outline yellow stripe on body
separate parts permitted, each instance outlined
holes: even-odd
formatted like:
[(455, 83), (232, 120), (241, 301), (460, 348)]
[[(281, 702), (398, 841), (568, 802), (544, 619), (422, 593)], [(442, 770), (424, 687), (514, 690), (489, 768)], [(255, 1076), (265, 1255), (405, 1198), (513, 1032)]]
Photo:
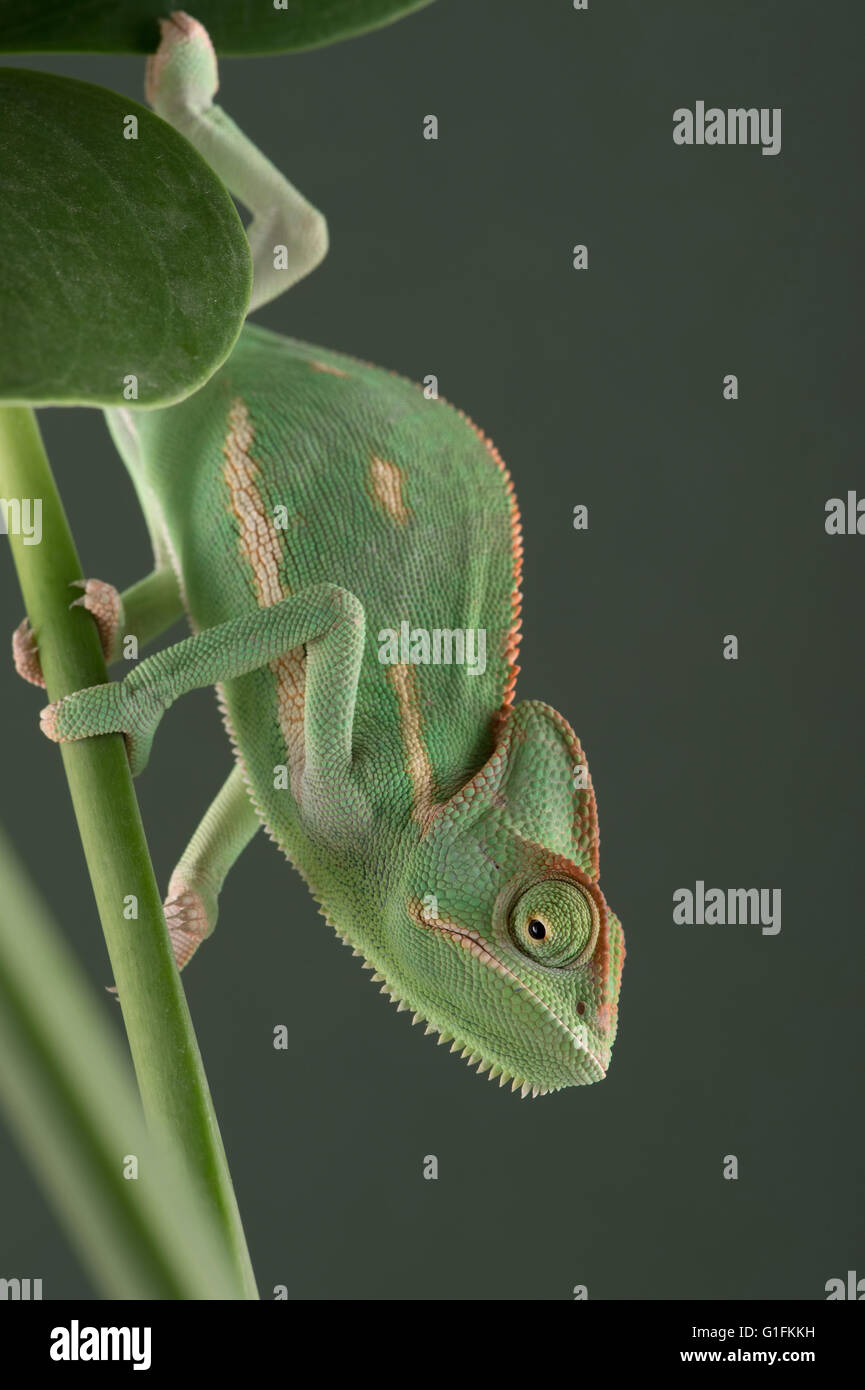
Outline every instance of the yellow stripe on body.
[[(222, 449), (225, 460), (223, 474), (229, 493), (232, 513), (239, 527), (239, 550), (251, 567), (258, 607), (267, 608), (289, 596), (290, 590), (280, 577), (280, 563), (284, 557), (284, 549), (272, 516), (268, 513), (259, 489), (261, 471), (251, 454), (255, 439), (255, 432), (245, 402), (238, 396), (232, 401), (228, 418), (229, 429)], [(276, 678), (278, 721), (286, 751), (292, 790), (297, 800), (304, 766), (304, 741), (305, 654), (302, 646), (269, 664)]]
[(403, 495), (404, 473), (398, 466), (373, 454), (368, 475), (370, 497), (398, 524), (403, 525), (409, 520), (411, 513), (404, 503)]
[(423, 740), (421, 728), (418, 679), (415, 666), (406, 664), (394, 664), (386, 668), (386, 676), (396, 696), (399, 708), (400, 727), (406, 759), (406, 769), (413, 789), (412, 804), (412, 817), (423, 829), (427, 828), (432, 815), (437, 808), (432, 767)]

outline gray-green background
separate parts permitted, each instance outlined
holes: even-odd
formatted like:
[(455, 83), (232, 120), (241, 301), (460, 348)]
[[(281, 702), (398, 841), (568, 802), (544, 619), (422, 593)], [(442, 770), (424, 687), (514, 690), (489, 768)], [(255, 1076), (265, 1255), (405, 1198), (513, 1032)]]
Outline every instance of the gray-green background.
[[(296, 1298), (565, 1299), (583, 1282), (592, 1298), (823, 1298), (826, 1279), (865, 1269), (862, 1235), (862, 537), (826, 537), (825, 499), (865, 486), (861, 407), (861, 8), (856, 2), (593, 0), (584, 14), (565, 0), (439, 0), (424, 11), (369, 37), (303, 55), (224, 61), (220, 101), (329, 219), (332, 252), (317, 273), (257, 316), (265, 325), (438, 383), (496, 441), (515, 478), (526, 532), (521, 698), (543, 698), (569, 717), (586, 747), (600, 804), (602, 887), (624, 924), (627, 951), (613, 1064), (604, 1083), (526, 1102), (478, 1077), (388, 1004), (319, 916), (298, 876), (261, 834), (227, 880), (217, 929), (184, 976), (264, 1297), (280, 1283)], [(0, 813), (97, 986), (111, 979), (56, 750), (38, 735), (39, 694), (0, 669), (4, 734)], [(97, 412), (54, 410), (40, 417), (86, 572), (128, 586), (149, 568), (149, 548), (130, 485)], [(202, 691), (170, 712), (138, 791), (161, 885), (230, 764), (213, 694)], [(0, 1276), (42, 1277), (45, 1298), (94, 1294), (7, 1136), (0, 1145)], [(696, 103), (783, 108), (783, 149), (674, 147), (672, 111)], [(783, 928), (674, 926), (672, 892), (700, 879), (712, 886), (782, 888)], [(141, 95), (142, 63), (131, 58), (10, 59)], [(9, 559), (1, 560), (0, 631), (11, 630), (22, 612)], [(570, 268), (574, 243), (588, 243), (589, 272)], [(722, 400), (722, 376), (739, 375), (739, 402)], [(572, 530), (574, 504), (589, 505), (589, 532)], [(739, 635), (739, 661), (721, 659), (724, 634)], [(437, 144), (420, 137), (427, 112), (441, 121)], [(273, 1051), (272, 1027), (288, 1025), (289, 1051)], [(739, 1181), (722, 1180), (725, 1154), (739, 1156)], [(425, 1154), (439, 1156), (439, 1181), (422, 1179)]]

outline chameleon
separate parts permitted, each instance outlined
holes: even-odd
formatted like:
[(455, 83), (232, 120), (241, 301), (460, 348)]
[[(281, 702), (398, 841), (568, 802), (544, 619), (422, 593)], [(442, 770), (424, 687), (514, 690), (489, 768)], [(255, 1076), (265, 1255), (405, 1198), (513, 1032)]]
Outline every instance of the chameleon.
[[(523, 547), (514, 484), (495, 446), (463, 412), (395, 373), (246, 323), (225, 363), (191, 396), (166, 408), (107, 408), (107, 426), (132, 480), (154, 546), (154, 570), (122, 594), (100, 580), (84, 580), (77, 602), (94, 615), (108, 662), (119, 660), (128, 633), (147, 645), (185, 613), (192, 635), (139, 661), (123, 679), (73, 693), (41, 710), (41, 730), (59, 743), (112, 732), (124, 734), (133, 776), (143, 772), (161, 715), (183, 693), (214, 685), (233, 752), (233, 768), (185, 850), (169, 882), (164, 911), (174, 957), (181, 970), (217, 921), (219, 891), (232, 864), (262, 826), (304, 878), (324, 917), (394, 1003), (488, 1077), (527, 1097), (604, 1078), (615, 1038), (624, 938), (599, 886), (597, 799), (580, 742), (566, 719), (538, 699), (515, 703)], [(161, 22), (162, 40), (147, 64), (146, 95), (153, 108), (192, 143), (251, 215), (252, 312), (314, 269), (328, 251), (327, 222), (212, 101), (219, 85), (215, 55), (204, 27), (180, 10)], [(12, 639), (19, 674), (42, 685), (37, 643), (25, 618)]]

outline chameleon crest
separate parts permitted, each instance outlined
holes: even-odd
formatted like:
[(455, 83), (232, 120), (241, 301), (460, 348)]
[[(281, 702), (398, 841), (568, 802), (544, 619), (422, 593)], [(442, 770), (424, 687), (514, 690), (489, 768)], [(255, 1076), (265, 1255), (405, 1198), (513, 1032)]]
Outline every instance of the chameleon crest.
[[(521, 532), (512, 482), (496, 450), (464, 414), (400, 377), (366, 363), (247, 325), (225, 365), (194, 396), (165, 410), (107, 411), (109, 428), (132, 478), (153, 538), (155, 571), (123, 594), (90, 580), (80, 600), (99, 622), (107, 657), (117, 659), (126, 633), (149, 642), (185, 611), (194, 635), (142, 661), (120, 682), (77, 692), (43, 711), (43, 730), (57, 741), (123, 731), (134, 773), (144, 769), (156, 727), (167, 705), (192, 688), (216, 685), (236, 764), (184, 853), (169, 885), (165, 911), (175, 957), (181, 968), (216, 922), (219, 889), (232, 863), (262, 824), (302, 874), (330, 923), (372, 970), (383, 991), (484, 1072), (528, 1096), (603, 1078), (615, 1034), (624, 937), (600, 890), (595, 794), (579, 742), (566, 720), (541, 701), (513, 702), (520, 623)], [(201, 150), (231, 191), (251, 208), (255, 309), (312, 269), (328, 248), (325, 221), (215, 106), (216, 64), (204, 29), (187, 15), (174, 14), (148, 72), (148, 98)], [(14, 643), (21, 673), (39, 682), (38, 656), (24, 624)]]

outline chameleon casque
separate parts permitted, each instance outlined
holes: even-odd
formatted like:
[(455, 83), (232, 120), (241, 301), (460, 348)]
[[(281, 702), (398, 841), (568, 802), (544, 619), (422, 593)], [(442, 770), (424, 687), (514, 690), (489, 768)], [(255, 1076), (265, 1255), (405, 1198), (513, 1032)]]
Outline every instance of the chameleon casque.
[[(186, 611), (194, 635), (140, 662), (124, 680), (75, 693), (42, 711), (42, 728), (55, 741), (123, 731), (134, 774), (146, 766), (153, 733), (166, 707), (193, 688), (215, 684), (237, 762), (172, 875), (164, 910), (175, 956), (181, 969), (216, 921), (218, 893), (229, 868), (262, 824), (303, 876), (329, 922), (393, 999), (490, 1077), (533, 1095), (604, 1078), (616, 1030), (624, 935), (598, 887), (598, 828), (594, 793), (578, 738), (563, 717), (538, 700), (513, 704), (520, 621), (521, 531), (512, 482), (495, 448), (465, 415), (394, 373), (247, 325), (226, 363), (193, 396), (168, 408), (106, 411), (109, 429), (131, 475), (152, 536), (155, 571), (123, 594), (92, 579), (79, 600), (97, 619), (108, 659), (118, 659), (126, 632), (150, 642)], [(250, 213), (254, 276), (250, 309), (257, 308), (314, 268), (328, 249), (326, 222), (211, 101), (217, 88), (216, 60), (204, 27), (180, 11), (162, 23), (163, 41), (148, 65), (147, 96), (157, 112), (184, 133)], [(41, 684), (37, 647), (25, 621), (14, 636), (16, 664), (25, 677)], [(485, 661), (460, 661), (462, 636), (485, 633)], [(288, 255), (275, 269), (276, 245)]]

